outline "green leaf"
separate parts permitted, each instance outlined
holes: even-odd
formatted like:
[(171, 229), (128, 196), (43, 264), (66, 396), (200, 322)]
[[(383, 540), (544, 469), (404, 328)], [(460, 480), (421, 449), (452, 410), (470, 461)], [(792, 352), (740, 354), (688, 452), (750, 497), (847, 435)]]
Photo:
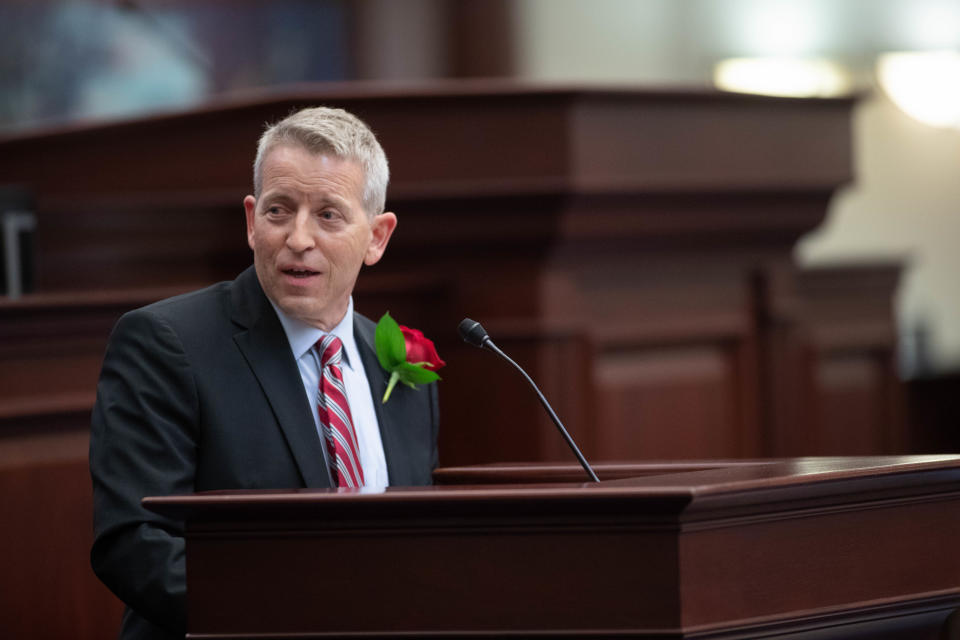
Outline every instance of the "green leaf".
[(376, 326), (375, 339), (376, 353), (381, 366), (387, 371), (392, 372), (400, 365), (406, 363), (406, 350), (405, 341), (398, 324), (387, 312), (381, 318)]
[(435, 372), (419, 366), (405, 362), (399, 365), (396, 370), (400, 377), (401, 381), (406, 383), (421, 384), (426, 384), (440, 379), (440, 376)]

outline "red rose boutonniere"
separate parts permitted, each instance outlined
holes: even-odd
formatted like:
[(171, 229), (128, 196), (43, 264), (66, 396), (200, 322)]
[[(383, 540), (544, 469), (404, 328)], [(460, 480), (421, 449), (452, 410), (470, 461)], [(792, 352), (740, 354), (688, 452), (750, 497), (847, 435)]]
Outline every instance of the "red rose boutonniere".
[(420, 331), (399, 325), (387, 312), (381, 318), (376, 326), (375, 341), (377, 356), (381, 366), (391, 374), (382, 402), (386, 403), (398, 381), (402, 382), (412, 388), (419, 384), (425, 384), (441, 379), (435, 370), (445, 366), (445, 362), (439, 357), (432, 341), (426, 338)]

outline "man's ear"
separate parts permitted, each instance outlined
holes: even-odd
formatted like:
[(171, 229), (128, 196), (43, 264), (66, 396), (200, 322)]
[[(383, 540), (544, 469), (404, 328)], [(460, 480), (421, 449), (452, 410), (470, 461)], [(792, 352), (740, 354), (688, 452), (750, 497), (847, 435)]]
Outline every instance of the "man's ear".
[(249, 248), (254, 249), (254, 223), (256, 207), (256, 201), (255, 197), (251, 195), (247, 195), (243, 201), (245, 212), (246, 223), (248, 242)]
[(374, 217), (371, 224), (372, 237), (364, 258), (364, 263), (369, 266), (378, 262), (384, 253), (390, 238), (397, 225), (397, 216), (391, 212), (385, 212)]

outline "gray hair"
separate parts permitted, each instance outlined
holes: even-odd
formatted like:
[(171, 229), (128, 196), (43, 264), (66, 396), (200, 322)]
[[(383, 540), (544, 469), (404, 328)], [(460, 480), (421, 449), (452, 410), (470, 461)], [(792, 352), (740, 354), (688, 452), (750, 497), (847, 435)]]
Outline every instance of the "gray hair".
[(369, 216), (376, 216), (384, 211), (389, 172), (388, 163), (384, 152), (372, 131), (357, 117), (342, 109), (323, 107), (302, 109), (268, 127), (260, 138), (254, 165), (254, 195), (259, 199), (262, 186), (262, 165), (267, 154), (278, 145), (295, 144), (314, 154), (329, 153), (340, 159), (356, 161), (363, 169), (365, 178), (363, 198), (363, 205)]

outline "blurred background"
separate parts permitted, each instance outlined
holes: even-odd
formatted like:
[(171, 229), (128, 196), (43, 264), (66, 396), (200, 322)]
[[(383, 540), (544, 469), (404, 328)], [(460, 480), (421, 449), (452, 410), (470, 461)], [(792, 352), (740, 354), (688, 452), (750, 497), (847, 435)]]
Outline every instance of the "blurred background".
[(388, 201), (403, 221), (384, 262), (359, 280), (358, 308), (371, 315), (387, 310), (434, 337), (447, 363), (442, 396), (441, 464), (501, 461), (503, 436), (513, 438), (517, 460), (571, 460), (534, 399), (506, 376), (476, 403), (477, 380), (501, 380), (502, 365), (461, 344), (452, 329), (465, 314), (476, 316), (537, 379), (589, 456), (599, 460), (903, 454), (960, 450), (960, 63), (960, 0), (163, 0), (63, 1), (0, 0), (0, 197), (4, 255), (0, 304), (0, 501), (13, 524), (0, 529), (0, 545), (14, 557), (0, 581), (0, 637), (101, 638), (114, 634), (122, 607), (89, 570), (90, 495), (86, 456), (90, 410), (106, 337), (122, 311), (232, 276), (249, 264), (241, 212), (256, 140), (264, 124), (306, 104), (327, 103), (357, 111), (376, 129), (392, 162)]
[(21, 131), (63, 122), (105, 120), (194, 107), (239, 92), (298, 83), (364, 80), (382, 83), (405, 83), (457, 77), (507, 77), (536, 82), (569, 82), (707, 88), (797, 96), (861, 95), (854, 114), (855, 184), (838, 192), (824, 224), (797, 244), (797, 258), (804, 264), (896, 257), (907, 264), (896, 301), (900, 341), (899, 368), (906, 377), (960, 368), (960, 288), (953, 282), (960, 271), (960, 210), (960, 0), (525, 0), (482, 2), (419, 0), (176, 2), (168, 0), (110, 2), (1, 2), (0, 18), (5, 34), (0, 44), (0, 131)]

